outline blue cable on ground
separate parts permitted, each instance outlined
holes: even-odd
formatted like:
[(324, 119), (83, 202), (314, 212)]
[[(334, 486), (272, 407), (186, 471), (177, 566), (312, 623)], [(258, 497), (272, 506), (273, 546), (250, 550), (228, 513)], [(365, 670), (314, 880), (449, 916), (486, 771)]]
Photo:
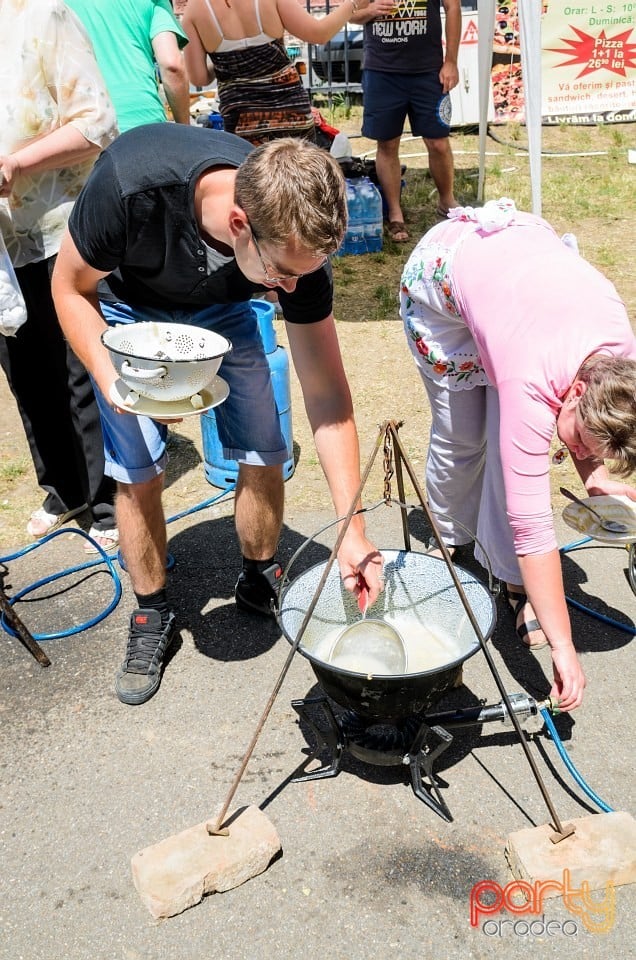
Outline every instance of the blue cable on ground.
[[(108, 605), (98, 614), (90, 620), (68, 630), (45, 634), (32, 634), (34, 641), (43, 641), (67, 637), (83, 631), (99, 622), (109, 615), (117, 605), (121, 597), (122, 589), (120, 578), (114, 566), (112, 558), (90, 537), (80, 528), (63, 528), (45, 536), (36, 542), (9, 556), (0, 558), (0, 562), (15, 559), (27, 554), (59, 536), (70, 533), (79, 535), (93, 544), (101, 556), (97, 558), (64, 570), (44, 578), (24, 588), (8, 600), (12, 605), (19, 601), (22, 597), (47, 584), (58, 580), (68, 575), (100, 565), (105, 562), (114, 585), (114, 594)], [(17, 636), (2, 616), (0, 622), (4, 631), (13, 636)]]
[(613, 812), (613, 808), (608, 805), (590, 788), (576, 768), (564, 747), (549, 712), (546, 708), (542, 708), (540, 711), (548, 731), (556, 747), (558, 752), (571, 775), (584, 792), (603, 812)]
[[(0, 558), (0, 564), (20, 558), (41, 547), (56, 537), (70, 533), (84, 537), (95, 547), (100, 557), (63, 570), (28, 585), (8, 600), (11, 606), (28, 594), (43, 586), (75, 573), (95, 567), (105, 563), (114, 585), (114, 594), (107, 606), (97, 615), (75, 627), (66, 630), (44, 634), (32, 634), (34, 640), (39, 642), (67, 637), (84, 631), (95, 625), (107, 617), (115, 608), (121, 599), (122, 591), (121, 581), (114, 564), (113, 557), (109, 556), (97, 542), (81, 529), (73, 527), (65, 527), (51, 533), (19, 550)], [(219, 494), (168, 518), (166, 522), (169, 523), (201, 510), (215, 503), (234, 490), (234, 486), (228, 486)], [(6, 633), (15, 637), (16, 635), (4, 618), (0, 615), (0, 624)], [(169, 571), (174, 565), (174, 557), (168, 553), (166, 567)], [(122, 569), (126, 569), (119, 551), (116, 557)]]

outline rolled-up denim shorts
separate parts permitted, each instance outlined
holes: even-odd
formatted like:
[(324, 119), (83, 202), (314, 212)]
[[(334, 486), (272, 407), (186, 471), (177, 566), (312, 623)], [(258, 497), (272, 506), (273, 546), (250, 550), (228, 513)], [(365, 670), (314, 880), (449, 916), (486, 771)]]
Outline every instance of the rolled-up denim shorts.
[(364, 106), (362, 132), (365, 137), (380, 141), (388, 141), (401, 136), (405, 120), (408, 115), (412, 135), (432, 139), (443, 139), (450, 135), (451, 111), (450, 95), (444, 93), (438, 71), (419, 73), (397, 73), (364, 69), (362, 76)]
[[(255, 310), (248, 302), (209, 306), (198, 311), (176, 310), (132, 306), (122, 303), (101, 302), (102, 313), (109, 325), (147, 321), (185, 323), (215, 331), (230, 340), (233, 350), (224, 358), (218, 373), (229, 384), (229, 395), (226, 401), (215, 409), (218, 434), (225, 458), (252, 465), (271, 466), (284, 463), (289, 456), (278, 418), (268, 361), (264, 351)], [(105, 473), (120, 483), (146, 483), (164, 470), (167, 459), (166, 448), (167, 426), (146, 417), (116, 412), (96, 387), (95, 391), (102, 421), (105, 456)]]

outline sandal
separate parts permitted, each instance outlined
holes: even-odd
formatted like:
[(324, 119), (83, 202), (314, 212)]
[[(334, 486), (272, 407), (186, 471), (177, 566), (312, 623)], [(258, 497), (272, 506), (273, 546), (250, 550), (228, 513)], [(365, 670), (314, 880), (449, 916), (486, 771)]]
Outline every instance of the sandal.
[(34, 511), (29, 520), (26, 529), (28, 534), (34, 538), (39, 539), (56, 530), (69, 520), (87, 509), (87, 504), (83, 505), (61, 514), (55, 514), (47, 512), (43, 507)]
[[(87, 535), (107, 553), (119, 546), (119, 535), (117, 527), (101, 530), (92, 525)], [(86, 539), (83, 551), (87, 554), (95, 554), (99, 553), (95, 545)]]
[(535, 642), (531, 642), (528, 637), (529, 634), (542, 629), (538, 619), (533, 619), (527, 622), (518, 623), (519, 617), (528, 601), (527, 595), (522, 592), (510, 590), (506, 584), (502, 582), (502, 595), (509, 604), (513, 612), (515, 619), (515, 630), (522, 643), (529, 649), (536, 651), (549, 645), (546, 639)]
[(395, 220), (396, 221), (389, 221), (387, 225), (387, 230), (390, 237), (394, 242), (399, 243), (407, 242), (410, 238), (404, 222)]

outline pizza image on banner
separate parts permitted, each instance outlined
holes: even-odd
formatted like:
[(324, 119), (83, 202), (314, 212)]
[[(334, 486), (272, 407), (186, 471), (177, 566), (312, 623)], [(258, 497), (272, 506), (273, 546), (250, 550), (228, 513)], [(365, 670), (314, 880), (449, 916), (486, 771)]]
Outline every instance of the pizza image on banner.
[(542, 25), (542, 112), (545, 122), (559, 123), (569, 117), (575, 117), (577, 123), (591, 123), (636, 121), (636, 3), (571, 5), (560, 0), (550, 0)]
[(496, 4), (493, 43), (493, 53), (491, 73), (491, 82), (495, 123), (524, 122), (524, 96), (520, 57), (521, 55), (517, 0), (499, 0)]

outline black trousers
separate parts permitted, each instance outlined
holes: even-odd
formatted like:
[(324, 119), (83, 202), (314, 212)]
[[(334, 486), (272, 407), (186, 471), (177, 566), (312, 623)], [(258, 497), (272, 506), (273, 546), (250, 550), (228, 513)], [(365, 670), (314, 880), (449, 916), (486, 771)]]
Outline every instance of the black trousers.
[(28, 318), (15, 337), (0, 336), (0, 362), (19, 409), (39, 484), (48, 493), (42, 507), (50, 513), (59, 514), (88, 503), (95, 527), (105, 529), (114, 526), (114, 480), (104, 476), (103, 440), (98, 410), (89, 376), (64, 339), (53, 304), (50, 279), (55, 261), (55, 257), (15, 269), (26, 302)]

